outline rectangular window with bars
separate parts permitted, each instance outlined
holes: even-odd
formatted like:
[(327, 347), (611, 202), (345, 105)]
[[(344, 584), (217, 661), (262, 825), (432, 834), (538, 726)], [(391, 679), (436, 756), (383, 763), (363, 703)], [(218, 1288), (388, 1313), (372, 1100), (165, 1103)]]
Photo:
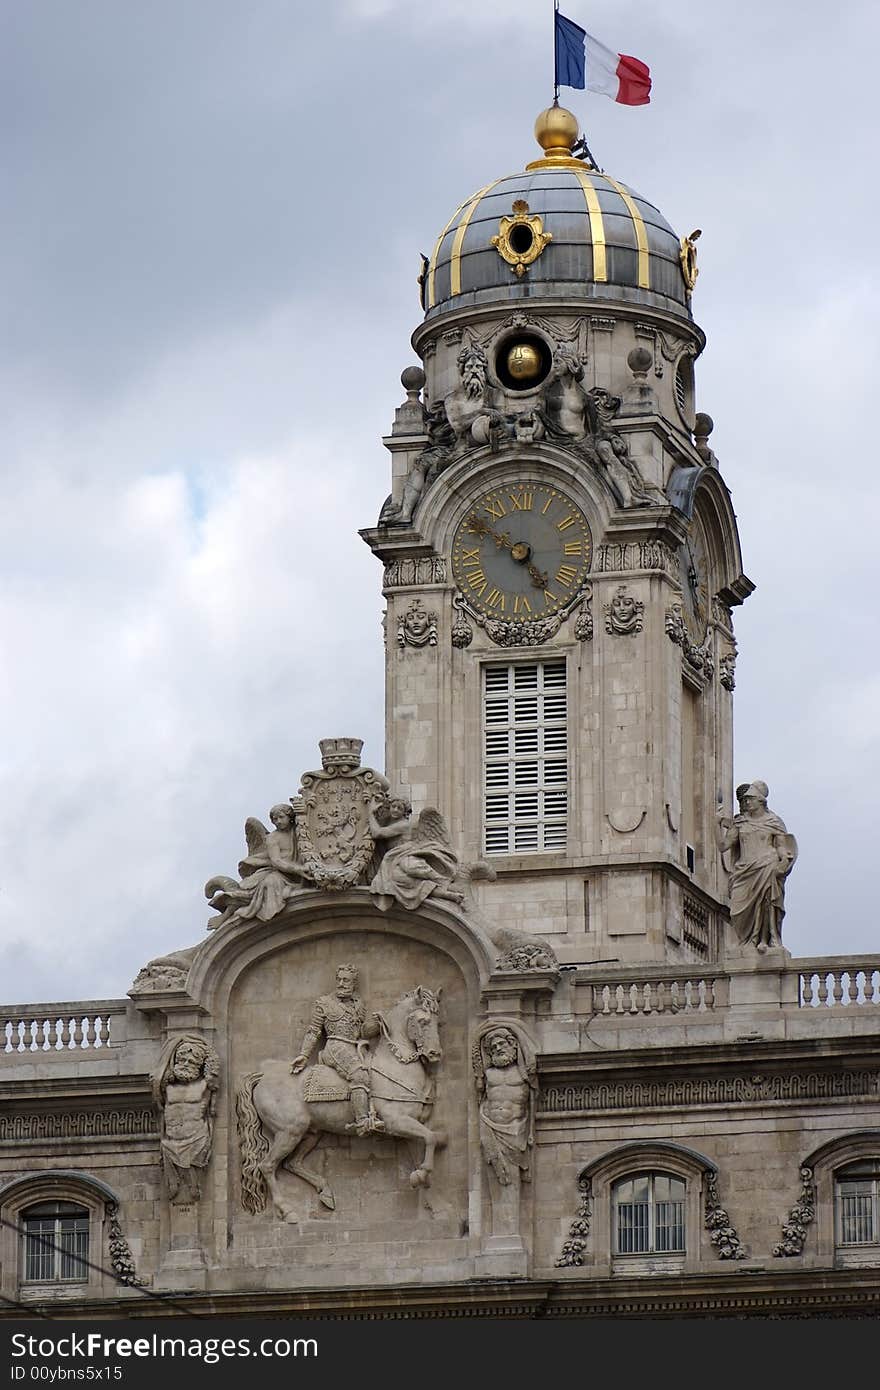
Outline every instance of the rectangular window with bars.
[(567, 846), (568, 800), (568, 758), (566, 665), (564, 660), (496, 665), (484, 667), (483, 732), (485, 853), (490, 854), (516, 854), (562, 850)]

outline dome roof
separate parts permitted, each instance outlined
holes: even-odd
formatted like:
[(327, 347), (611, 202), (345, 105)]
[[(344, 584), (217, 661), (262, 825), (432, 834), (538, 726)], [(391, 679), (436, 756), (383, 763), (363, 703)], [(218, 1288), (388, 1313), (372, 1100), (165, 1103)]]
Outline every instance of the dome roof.
[[(455, 309), (534, 298), (614, 300), (663, 309), (690, 318), (689, 299), (682, 270), (680, 240), (657, 208), (625, 185), (571, 155), (573, 136), (519, 173), (500, 178), (474, 194), (458, 208), (438, 238), (425, 273), (425, 304), (427, 320)], [(532, 252), (549, 232), (547, 242), (518, 269), (505, 254), (503, 218), (531, 224), (534, 240)], [(551, 115), (569, 115), (552, 107), (536, 124), (538, 139), (547, 147), (541, 122)]]

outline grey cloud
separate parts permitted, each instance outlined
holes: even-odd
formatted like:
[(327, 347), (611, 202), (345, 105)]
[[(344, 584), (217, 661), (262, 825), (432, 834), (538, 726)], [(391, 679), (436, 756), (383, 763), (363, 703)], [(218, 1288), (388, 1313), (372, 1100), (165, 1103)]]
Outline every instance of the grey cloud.
[[(374, 520), (389, 483), (381, 440), (400, 397), (397, 373), (412, 357), (418, 258), (466, 194), (532, 156), (531, 121), (549, 98), (549, 27), (530, 0), (474, 5), (232, 3), (53, 3), (10, 9), (0, 96), (11, 215), (0, 229), (0, 256), (13, 323), (0, 362), (5, 444), (0, 466), (0, 720), (0, 959), (9, 998), (118, 995), (148, 955), (198, 940), (206, 915), (201, 883), (239, 859), (243, 820), (293, 792), (324, 733), (360, 733), (374, 766), (383, 762), (379, 572), (355, 531)], [(817, 5), (625, 6), (593, 5), (590, 30), (651, 62), (656, 95), (644, 111), (565, 92), (608, 170), (658, 203), (680, 232), (703, 226), (695, 311), (710, 340), (698, 367), (698, 401), (718, 422), (713, 439), (740, 518), (746, 568), (759, 590), (737, 615), (737, 775), (764, 777), (802, 852), (787, 893), (786, 939), (796, 952), (873, 950), (873, 791), (878, 779), (874, 570), (877, 483), (869, 444), (876, 292), (870, 273), (877, 198), (859, 143), (873, 121), (872, 94), (852, 83), (852, 55), (877, 45), (874, 7), (848, 5), (828, 28)]]

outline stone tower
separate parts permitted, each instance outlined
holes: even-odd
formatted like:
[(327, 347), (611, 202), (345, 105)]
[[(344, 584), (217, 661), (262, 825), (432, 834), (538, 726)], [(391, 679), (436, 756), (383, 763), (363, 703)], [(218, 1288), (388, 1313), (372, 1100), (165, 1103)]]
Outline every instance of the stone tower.
[(463, 860), (485, 860), (480, 904), (490, 921), (548, 936), (561, 963), (717, 961), (721, 950), (722, 869), (715, 843), (716, 807), (732, 799), (732, 703), (735, 651), (731, 612), (754, 588), (743, 574), (734, 513), (708, 441), (712, 419), (695, 411), (694, 364), (706, 341), (691, 313), (698, 232), (679, 239), (654, 205), (578, 156), (576, 118), (556, 106), (541, 114), (534, 129), (543, 154), (521, 172), (495, 180), (463, 202), (440, 233), (421, 278), (424, 319), (412, 339), (423, 365), (402, 373), (407, 396), (385, 441), (392, 457), (392, 490), (375, 528), (361, 532), (384, 566), (386, 625), (386, 768), (392, 783), (417, 806), (441, 805)]
[(577, 156), (575, 119), (557, 106), (536, 123), (543, 157), (467, 199), (441, 233), (422, 275), (424, 313), (391, 435), (392, 489), (375, 528), (362, 533), (385, 566), (388, 752), (384, 774), (360, 765), (361, 740), (340, 729), (320, 741), (321, 767), (301, 773), (299, 792), (246, 819), (237, 876), (221, 871), (204, 885), (213, 915), (203, 940), (147, 962), (124, 999), (0, 1006), (0, 1300), (7, 1309), (124, 1316), (135, 1306), (166, 1317), (169, 1299), (191, 1316), (424, 1317), (876, 1316), (880, 1251), (880, 958), (792, 958), (781, 939), (784, 883), (798, 850), (760, 780), (736, 788), (741, 812), (732, 819), (731, 699), (735, 649), (730, 610), (748, 595), (730, 501), (708, 442), (712, 421), (694, 412), (694, 363), (704, 341), (690, 314), (697, 232), (679, 240), (651, 205)]

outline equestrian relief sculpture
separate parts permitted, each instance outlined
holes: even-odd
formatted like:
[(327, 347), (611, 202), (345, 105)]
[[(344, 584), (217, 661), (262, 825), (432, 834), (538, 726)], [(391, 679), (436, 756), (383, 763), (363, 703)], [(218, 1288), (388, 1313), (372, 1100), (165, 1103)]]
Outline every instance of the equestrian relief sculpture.
[[(282, 1165), (315, 1189), (323, 1206), (334, 1211), (336, 1199), (326, 1178), (303, 1163), (324, 1134), (398, 1137), (421, 1146), (421, 1156), (408, 1176), (411, 1188), (429, 1187), (436, 1150), (447, 1143), (446, 1133), (428, 1127), (435, 1091), (433, 1070), (443, 1058), (439, 1035), (440, 992), (416, 985), (388, 1008), (369, 1014), (356, 991), (358, 971), (350, 964), (337, 967), (335, 993), (318, 997), (299, 1055), (293, 1061), (269, 1060), (241, 1080), (235, 1097), (241, 1160), (241, 1202), (246, 1212), (261, 1213), (271, 1198), (277, 1216), (289, 1223), (298, 1221), (296, 1211), (279, 1183), (278, 1172)], [(319, 1042), (324, 1041), (316, 1063), (308, 1067), (309, 1057)]]

